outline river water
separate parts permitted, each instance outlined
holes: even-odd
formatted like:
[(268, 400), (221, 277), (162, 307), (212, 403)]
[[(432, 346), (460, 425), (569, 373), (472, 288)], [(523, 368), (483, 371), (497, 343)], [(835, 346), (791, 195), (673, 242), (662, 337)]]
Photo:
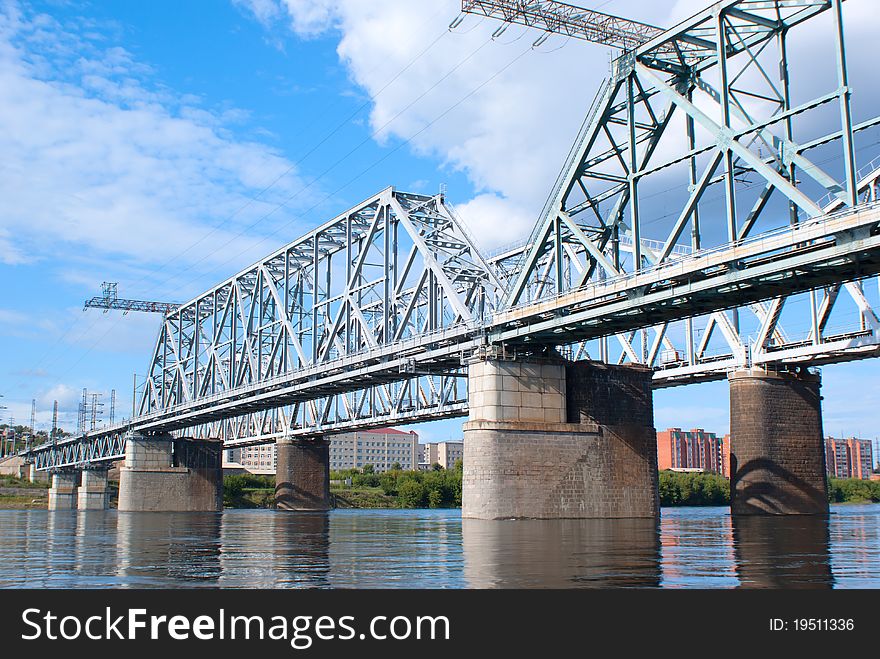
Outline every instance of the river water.
[(637, 520), (492, 521), (462, 520), (458, 510), (340, 510), (325, 514), (303, 514), (262, 510), (228, 510), (218, 514), (85, 512), (0, 511), (0, 587), (98, 588), (105, 587), (209, 587), (432, 588), (543, 587), (566, 588), (621, 587), (727, 588), (742, 587), (880, 588), (880, 504), (834, 506), (829, 517), (731, 518), (728, 508), (664, 508), (659, 524)]

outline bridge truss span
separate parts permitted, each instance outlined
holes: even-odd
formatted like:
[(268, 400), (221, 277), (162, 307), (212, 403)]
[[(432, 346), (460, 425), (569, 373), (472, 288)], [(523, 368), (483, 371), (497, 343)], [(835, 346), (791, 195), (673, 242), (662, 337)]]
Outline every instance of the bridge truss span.
[[(160, 330), (138, 414), (146, 417), (206, 400), (220, 401), (229, 392), (255, 393), (305, 378), (313, 381), (333, 374), (333, 365), (348, 369), (357, 364), (402, 359), (408, 350), (418, 352), (450, 340), (459, 341), (461, 332), (478, 325), (497, 308), (502, 286), (441, 197), (401, 193), (390, 188), (341, 215), (167, 315)], [(333, 405), (362, 407), (355, 399), (329, 401), (326, 407), (314, 403), (301, 410), (316, 424)], [(321, 397), (320, 388), (311, 386), (311, 397)], [(456, 328), (456, 337), (447, 337), (448, 328)], [(405, 397), (402, 390), (386, 397)], [(406, 369), (398, 366), (395, 379)]]

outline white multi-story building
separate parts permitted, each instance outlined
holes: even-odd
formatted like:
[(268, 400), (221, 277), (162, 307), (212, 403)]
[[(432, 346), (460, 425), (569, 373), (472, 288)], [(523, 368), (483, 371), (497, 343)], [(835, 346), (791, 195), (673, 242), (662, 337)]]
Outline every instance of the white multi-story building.
[(389, 428), (348, 433), (332, 436), (330, 444), (330, 469), (335, 470), (361, 468), (369, 464), (378, 472), (388, 471), (397, 463), (403, 470), (415, 470), (419, 464), (418, 435), (415, 431), (405, 431)]
[(247, 471), (257, 474), (275, 474), (277, 470), (277, 453), (275, 443), (243, 447), (239, 449), (239, 462)]
[[(388, 428), (333, 435), (330, 439), (330, 470), (360, 469), (369, 464), (378, 472), (388, 471), (397, 463), (404, 471), (417, 469), (420, 459), (418, 435), (415, 431), (404, 431)], [(275, 443), (236, 449), (237, 454), (227, 454), (227, 461), (231, 463), (235, 460), (250, 473), (273, 474), (277, 471), (277, 455)]]
[(431, 443), (423, 445), (423, 457), (421, 461), (427, 468), (431, 468), (434, 464), (438, 464), (447, 469), (450, 469), (454, 467), (456, 460), (463, 459), (463, 441), (446, 441), (442, 442)]

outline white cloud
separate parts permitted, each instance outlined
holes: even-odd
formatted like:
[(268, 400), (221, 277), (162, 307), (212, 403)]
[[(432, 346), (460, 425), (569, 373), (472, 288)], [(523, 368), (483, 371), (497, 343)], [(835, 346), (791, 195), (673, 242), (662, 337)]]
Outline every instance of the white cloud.
[(67, 411), (75, 411), (81, 398), (81, 390), (62, 383), (54, 386), (40, 393), (36, 398), (39, 408), (52, 408), (54, 401), (58, 402), (60, 410)]
[(455, 209), (472, 235), (479, 236), (480, 245), (491, 251), (519, 243), (514, 237), (525, 237), (534, 224), (534, 217), (523, 210), (521, 206), (507, 199), (491, 192), (477, 196), (465, 203), (458, 205)]
[[(0, 151), (3, 155), (0, 195), (4, 200), (0, 221), (0, 261), (11, 265), (35, 258), (50, 258), (57, 263), (74, 256), (111, 257), (130, 264), (161, 264), (196, 242), (202, 241), (172, 267), (204, 258), (209, 264), (223, 263), (238, 252), (247, 254), (242, 260), (260, 255), (248, 251), (261, 239), (259, 234), (291, 219), (293, 211), (282, 208), (256, 230), (237, 235), (288, 198), (294, 210), (315, 202), (316, 191), (305, 191), (292, 163), (268, 145), (233, 137), (230, 126), (247, 118), (247, 113), (230, 107), (216, 110), (199, 106), (199, 99), (174, 93), (155, 80), (149, 67), (137, 61), (122, 47), (89, 40), (45, 15), (33, 15), (12, 2), (0, 7), (0, 84), (5, 100), (0, 106)], [(268, 182), (290, 170), (264, 197), (251, 201)], [(235, 240), (235, 253), (225, 245)]]
[(285, 0), (286, 5), (293, 23), (293, 28), (300, 36), (314, 37), (336, 25), (338, 16), (337, 11), (339, 4), (336, 0)]
[(271, 26), (281, 15), (281, 9), (274, 0), (232, 0), (233, 4), (240, 7), (248, 9), (260, 23), (267, 27)]

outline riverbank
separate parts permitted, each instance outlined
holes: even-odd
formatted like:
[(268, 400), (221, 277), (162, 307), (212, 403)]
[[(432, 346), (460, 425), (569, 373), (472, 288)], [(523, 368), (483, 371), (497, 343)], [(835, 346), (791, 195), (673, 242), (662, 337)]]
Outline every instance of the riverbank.
[[(461, 506), (461, 468), (424, 472), (395, 470), (382, 474), (354, 472), (334, 472), (331, 490), (333, 507), (341, 509), (387, 509), (456, 508)], [(725, 506), (730, 503), (730, 483), (726, 478), (712, 474), (663, 471), (659, 473), (659, 490), (662, 507)], [(244, 474), (224, 476), (224, 507), (235, 509), (264, 509), (274, 507), (274, 477)], [(0, 476), (0, 509), (46, 509), (48, 502), (48, 482), (33, 483), (10, 476)], [(880, 481), (831, 478), (828, 484), (830, 504), (880, 502)], [(114, 506), (118, 485), (111, 482), (111, 506)]]
[[(364, 473), (354, 470), (332, 473), (331, 492), (334, 507), (342, 509), (376, 509), (455, 508), (461, 506), (461, 468), (424, 472), (393, 470), (382, 474)], [(716, 474), (661, 471), (659, 475), (659, 492), (662, 507), (728, 506), (730, 502), (730, 481)], [(274, 504), (274, 476), (245, 475), (227, 476), (224, 480), (224, 505), (229, 508), (271, 508)], [(829, 502), (833, 504), (880, 502), (880, 481), (831, 478), (829, 482)]]
[(3, 475), (0, 479), (0, 509), (39, 509), (48, 507), (48, 482), (31, 483), (28, 479), (18, 479), (13, 476)]

